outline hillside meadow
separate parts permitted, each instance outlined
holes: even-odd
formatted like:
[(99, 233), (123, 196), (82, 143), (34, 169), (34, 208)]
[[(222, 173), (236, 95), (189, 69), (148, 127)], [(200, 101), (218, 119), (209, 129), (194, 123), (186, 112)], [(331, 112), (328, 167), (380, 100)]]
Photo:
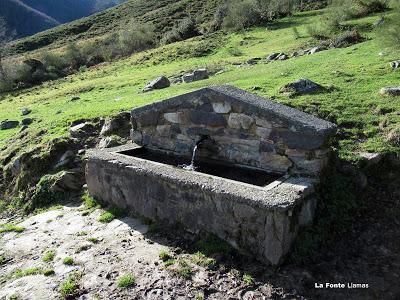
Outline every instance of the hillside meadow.
[[(318, 44), (308, 34), (307, 26), (315, 23), (324, 10), (297, 14), (293, 17), (284, 19), (267, 28), (261, 27), (230, 34), (219, 32), (136, 54), (129, 58), (81, 70), (78, 74), (45, 83), (36, 87), (0, 96), (0, 119), (21, 120), (21, 108), (28, 107), (33, 111), (30, 115), (35, 121), (27, 131), (32, 137), (42, 130), (47, 132), (39, 138), (43, 143), (53, 138), (67, 135), (70, 124), (76, 120), (110, 116), (118, 112), (191, 91), (209, 85), (229, 84), (299, 109), (339, 124), (335, 146), (340, 157), (351, 160), (356, 159), (358, 151), (381, 152), (397, 152), (399, 148), (388, 143), (385, 138), (389, 131), (400, 124), (400, 102), (398, 98), (383, 97), (378, 93), (382, 87), (399, 85), (400, 72), (391, 69), (388, 63), (399, 58), (400, 52), (384, 49), (376, 39), (375, 32), (367, 28), (378, 19), (377, 15), (350, 22), (363, 29), (362, 34), (367, 41), (345, 48), (331, 49), (310, 55), (267, 63), (263, 59), (273, 52), (289, 53)], [(214, 74), (209, 79), (188, 84), (172, 84), (170, 88), (143, 93), (142, 89), (148, 81), (160, 75), (168, 76), (171, 81), (188, 71), (205, 67)], [(328, 88), (327, 92), (316, 94), (292, 97), (279, 93), (281, 86), (301, 78), (308, 78)], [(0, 149), (13, 143), (17, 148), (22, 147), (18, 138), (20, 128), (0, 131)], [(245, 65), (246, 60), (257, 57), (264, 58), (256, 65)], [(73, 96), (80, 96), (78, 101), (70, 101)], [(294, 34), (293, 27), (297, 28), (299, 34)], [(32, 145), (22, 145), (25, 150)]]

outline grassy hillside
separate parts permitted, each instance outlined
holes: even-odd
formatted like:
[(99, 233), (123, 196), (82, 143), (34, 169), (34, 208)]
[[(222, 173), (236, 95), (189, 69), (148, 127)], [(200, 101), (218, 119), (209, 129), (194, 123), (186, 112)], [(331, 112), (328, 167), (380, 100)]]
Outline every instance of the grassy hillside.
[(216, 8), (222, 2), (219, 0), (209, 0), (205, 1), (191, 0), (128, 0), (127, 2), (108, 10), (99, 13), (49, 30), (36, 35), (19, 40), (12, 44), (10, 48), (11, 54), (22, 53), (50, 45), (53, 47), (57, 47), (71, 41), (82, 40), (89, 38), (96, 37), (118, 31), (122, 25), (135, 21), (139, 23), (147, 23), (154, 24), (156, 32), (160, 35), (170, 30), (178, 20), (191, 16), (200, 24), (211, 19), (214, 13)]
[(43, 0), (2, 0), (0, 8), (0, 17), (5, 19), (10, 30), (14, 30), (16, 34), (15, 38), (19, 38), (31, 35), (73, 20), (79, 19), (123, 2), (126, 0), (65, 0), (61, 1)]
[[(0, 98), (0, 119), (21, 119), (20, 112), (21, 107), (29, 107), (33, 111), (31, 115), (36, 121), (28, 128), (29, 136), (34, 136), (43, 129), (47, 133), (37, 138), (44, 142), (55, 137), (66, 135), (72, 121), (83, 118), (106, 117), (121, 110), (129, 110), (134, 107), (213, 84), (229, 84), (265, 96), (272, 97), (276, 101), (292, 106), (337, 123), (340, 127), (336, 145), (339, 155), (343, 158), (350, 159), (356, 156), (357, 151), (374, 151), (378, 152), (399, 151), (399, 148), (389, 144), (385, 138), (388, 132), (400, 124), (400, 102), (398, 98), (388, 98), (378, 95), (381, 87), (399, 85), (399, 73), (390, 69), (389, 62), (400, 57), (400, 53), (382, 49), (381, 45), (375, 38), (375, 32), (366, 31), (362, 34), (368, 38), (365, 42), (346, 48), (328, 50), (307, 56), (269, 63), (260, 63), (254, 66), (237, 67), (234, 63), (243, 62), (252, 57), (264, 57), (273, 52), (281, 51), (288, 52), (302, 48), (314, 43), (306, 31), (307, 25), (315, 23), (323, 11), (299, 13), (290, 19), (283, 19), (270, 29), (256, 28), (244, 32), (227, 35), (218, 33), (205, 37), (200, 37), (137, 54), (129, 58), (83, 71), (76, 75), (46, 83), (40, 86), (12, 94), (5, 95)], [(211, 76), (210, 79), (189, 84), (175, 84), (167, 89), (146, 93), (140, 92), (146, 82), (159, 75), (163, 74), (172, 78), (197, 67), (206, 67), (212, 70), (224, 70), (219, 75)], [(300, 78), (308, 78), (331, 88), (331, 92), (290, 98), (278, 92), (283, 85)], [(13, 143), (19, 144), (18, 129), (0, 131), (0, 148)], [(377, 20), (380, 16), (372, 16), (351, 22), (363, 28)], [(300, 37), (294, 35), (291, 26), (296, 26)], [(69, 102), (70, 98), (76, 95), (80, 97), (79, 101)], [(154, 18), (156, 11), (147, 14), (147, 18)], [(379, 55), (383, 50), (386, 55)]]

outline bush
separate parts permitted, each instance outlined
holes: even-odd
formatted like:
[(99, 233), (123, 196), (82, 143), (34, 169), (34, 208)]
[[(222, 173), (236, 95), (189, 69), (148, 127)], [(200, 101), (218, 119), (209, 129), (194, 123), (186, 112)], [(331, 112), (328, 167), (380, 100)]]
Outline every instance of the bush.
[(199, 33), (196, 27), (196, 23), (190, 18), (186, 18), (182, 20), (177, 25), (173, 27), (173, 29), (165, 34), (161, 41), (162, 44), (168, 44), (187, 39), (195, 36), (199, 34)]
[(133, 23), (127, 26), (131, 27), (126, 30), (121, 31), (119, 34), (118, 39), (122, 54), (125, 55), (129, 55), (133, 53), (147, 49), (153, 46), (155, 37), (154, 30), (151, 26), (147, 25), (141, 25)]
[(261, 21), (261, 17), (259, 11), (257, 11), (256, 1), (250, 0), (244, 0), (236, 2), (231, 2), (228, 6), (226, 16), (224, 17), (222, 26), (227, 29), (240, 30), (253, 26), (257, 24)]
[(222, 26), (227, 29), (239, 30), (243, 29), (266, 22), (272, 21), (281, 17), (291, 15), (296, 7), (298, 0), (243, 0), (239, 1), (230, 1), (225, 10), (221, 6), (221, 10), (214, 18), (214, 22), (218, 24), (219, 19), (224, 15)]
[(377, 35), (378, 37), (381, 41), (383, 45), (389, 47), (393, 48), (400, 49), (400, 3), (399, 5), (396, 9), (396, 12), (394, 16), (389, 19), (386, 19), (384, 24), (377, 29)]
[(389, 0), (358, 0), (356, 6), (356, 11), (354, 15), (354, 17), (362, 17), (375, 13), (383, 12), (387, 10), (389, 8), (388, 1)]
[(86, 64), (87, 57), (82, 52), (78, 47), (76, 43), (70, 43), (67, 47), (65, 52), (64, 54), (64, 58), (66, 61), (67, 65), (68, 65), (74, 69), (79, 69), (79, 67)]

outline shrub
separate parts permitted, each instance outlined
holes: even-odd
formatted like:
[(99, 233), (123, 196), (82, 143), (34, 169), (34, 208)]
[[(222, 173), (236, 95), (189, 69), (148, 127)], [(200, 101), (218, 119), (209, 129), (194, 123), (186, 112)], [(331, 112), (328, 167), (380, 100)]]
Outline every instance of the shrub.
[(78, 47), (76, 43), (70, 43), (66, 48), (66, 50), (64, 54), (64, 58), (67, 64), (68, 65), (74, 69), (79, 69), (79, 67), (86, 64), (86, 60), (87, 58)]
[(245, 0), (241, 1), (233, 1), (229, 3), (227, 10), (226, 16), (224, 17), (222, 26), (227, 29), (239, 30), (247, 28), (259, 23), (261, 19), (260, 13), (257, 11), (256, 2), (252, 0)]
[(114, 213), (113, 215), (112, 213), (107, 211), (107, 212), (102, 213), (99, 218), (99, 221), (103, 223), (108, 223), (115, 219)]
[(377, 29), (377, 35), (380, 40), (384, 46), (390, 47), (393, 48), (400, 49), (400, 3), (396, 8), (395, 15), (390, 18), (386, 19), (384, 24)]
[(117, 283), (118, 288), (126, 288), (130, 287), (134, 285), (136, 280), (134, 276), (130, 274), (129, 274), (121, 276), (118, 280)]
[(154, 30), (151, 26), (147, 25), (143, 25), (132, 23), (127, 27), (130, 27), (126, 30), (124, 30), (119, 33), (118, 38), (119, 44), (123, 55), (129, 55), (133, 53), (147, 49), (153, 46), (155, 37)]
[(354, 15), (354, 17), (362, 17), (366, 16), (370, 14), (382, 12), (386, 11), (389, 7), (388, 2), (388, 0), (358, 0), (356, 6), (356, 11)]
[(167, 32), (164, 36), (161, 41), (162, 44), (168, 44), (187, 39), (195, 36), (199, 34), (199, 33), (196, 27), (196, 23), (190, 18), (186, 18), (182, 20), (179, 23), (173, 27), (171, 31)]
[(59, 70), (65, 67), (66, 65), (66, 61), (65, 63), (64, 57), (53, 52), (48, 51), (44, 51), (40, 56), (40, 60), (41, 60), (48, 71), (49, 71), (49, 68), (52, 68), (54, 70)]

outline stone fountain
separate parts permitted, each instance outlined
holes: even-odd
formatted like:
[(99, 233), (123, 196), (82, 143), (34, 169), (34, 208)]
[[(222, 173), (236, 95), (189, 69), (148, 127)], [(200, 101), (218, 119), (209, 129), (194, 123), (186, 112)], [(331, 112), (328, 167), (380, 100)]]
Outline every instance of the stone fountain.
[(206, 232), (215, 234), (243, 253), (253, 256), (266, 264), (279, 265), (290, 250), (300, 228), (312, 222), (317, 202), (315, 191), (321, 172), (328, 164), (330, 138), (335, 134), (336, 125), (300, 111), (230, 86), (212, 86), (138, 108), (133, 109), (131, 113), (132, 130), (131, 135), (133, 143), (121, 147), (91, 151), (88, 158), (86, 176), (89, 193), (103, 202), (124, 208), (135, 214), (158, 221), (181, 224), (188, 230), (195, 233)]

